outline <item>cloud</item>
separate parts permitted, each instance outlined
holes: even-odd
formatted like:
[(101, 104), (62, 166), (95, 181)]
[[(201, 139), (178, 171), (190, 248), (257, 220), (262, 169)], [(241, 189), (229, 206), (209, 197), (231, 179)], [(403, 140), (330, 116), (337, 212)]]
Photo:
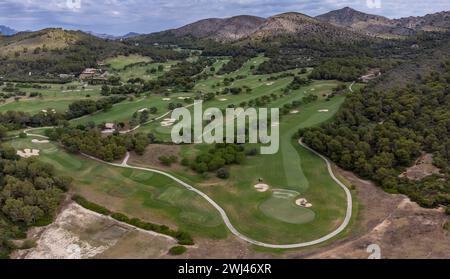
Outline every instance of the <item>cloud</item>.
[[(14, 28), (22, 30), (32, 30), (56, 26), (65, 28), (89, 30), (106, 33), (121, 34), (131, 31), (146, 33), (177, 27), (200, 19), (212, 17), (225, 17), (242, 14), (247, 14), (267, 17), (279, 13), (291, 11), (299, 12), (314, 16), (335, 9), (350, 6), (361, 11), (393, 17), (400, 17), (414, 15), (422, 15), (444, 10), (450, 10), (450, 0), (434, 0), (432, 5), (427, 1), (391, 0), (263, 0), (45, 0), (0, 0), (0, 24), (9, 25)], [(381, 6), (375, 4), (380, 1)]]

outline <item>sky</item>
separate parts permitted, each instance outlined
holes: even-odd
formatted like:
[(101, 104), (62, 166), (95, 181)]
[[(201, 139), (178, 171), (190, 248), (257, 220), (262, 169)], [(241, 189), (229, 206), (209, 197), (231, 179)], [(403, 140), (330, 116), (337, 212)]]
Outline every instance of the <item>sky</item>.
[(67, 29), (90, 31), (115, 35), (122, 35), (129, 32), (148, 33), (179, 27), (200, 19), (216, 17), (220, 18), (244, 14), (266, 17), (285, 12), (300, 12), (312, 16), (348, 6), (364, 12), (381, 15), (391, 18), (396, 18), (410, 16), (419, 16), (431, 13), (450, 10), (450, 0), (424, 0), (420, 1), (402, 0), (0, 0), (0, 25), (5, 25), (17, 30), (37, 30), (49, 27), (61, 27)]

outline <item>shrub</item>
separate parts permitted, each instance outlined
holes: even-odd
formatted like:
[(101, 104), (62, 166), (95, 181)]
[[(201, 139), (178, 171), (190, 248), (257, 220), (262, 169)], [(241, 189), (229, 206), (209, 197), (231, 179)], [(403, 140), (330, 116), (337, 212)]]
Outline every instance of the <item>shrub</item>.
[(129, 217), (121, 213), (114, 213), (110, 216), (113, 218), (118, 221), (122, 222), (129, 223), (130, 220)]
[(169, 254), (172, 255), (180, 255), (184, 254), (187, 250), (187, 248), (183, 246), (174, 246), (176, 247), (172, 247), (169, 251)]
[(230, 176), (230, 174), (228, 170), (224, 168), (222, 168), (217, 171), (217, 177), (223, 179), (228, 179)]
[(98, 213), (104, 215), (108, 215), (108, 217), (111, 213), (111, 211), (104, 207), (97, 204), (93, 203), (78, 195), (76, 195), (72, 197), (72, 200), (79, 204), (81, 206), (87, 209)]
[(445, 211), (447, 215), (450, 215), (450, 206), (447, 206), (446, 209), (446, 211)]

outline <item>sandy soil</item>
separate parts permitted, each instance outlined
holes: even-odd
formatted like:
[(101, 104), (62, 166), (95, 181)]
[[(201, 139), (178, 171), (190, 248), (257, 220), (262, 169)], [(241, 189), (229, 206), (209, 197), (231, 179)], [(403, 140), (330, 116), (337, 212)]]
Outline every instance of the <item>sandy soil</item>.
[(29, 238), (37, 239), (37, 247), (27, 250), (16, 251), (13, 255), (13, 258), (26, 259), (77, 259), (100, 258), (158, 258), (164, 256), (172, 246), (176, 245), (176, 240), (149, 232), (145, 232), (134, 228), (93, 212), (87, 210), (74, 203), (69, 203), (61, 212), (54, 223), (44, 228), (35, 228), (29, 231)]

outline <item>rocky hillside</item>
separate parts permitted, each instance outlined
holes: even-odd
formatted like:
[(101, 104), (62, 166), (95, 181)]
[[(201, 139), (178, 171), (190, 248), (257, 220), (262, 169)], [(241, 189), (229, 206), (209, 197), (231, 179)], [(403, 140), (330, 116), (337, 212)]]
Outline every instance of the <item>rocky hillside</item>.
[(295, 37), (309, 41), (310, 39), (314, 39), (334, 41), (348, 41), (357, 39), (358, 35), (343, 28), (337, 27), (300, 13), (295, 13), (291, 12), (269, 17), (257, 30), (247, 37), (251, 39), (267, 38), (271, 37), (295, 35)]
[(201, 20), (197, 22), (179, 28), (151, 34), (144, 36), (148, 40), (158, 42), (172, 42), (184, 38), (205, 39), (209, 39), (226, 42), (238, 40), (249, 35), (255, 31), (259, 26), (265, 22), (264, 18), (243, 15), (229, 18), (222, 19), (214, 18)]
[(354, 31), (368, 35), (386, 38), (399, 38), (414, 35), (418, 31), (428, 31), (445, 32), (450, 30), (450, 12), (443, 12), (434, 14), (430, 14), (422, 17), (412, 17), (397, 19), (390, 19), (382, 16), (367, 14), (348, 7), (331, 12), (315, 17), (323, 22), (329, 23), (336, 26), (347, 28)]

